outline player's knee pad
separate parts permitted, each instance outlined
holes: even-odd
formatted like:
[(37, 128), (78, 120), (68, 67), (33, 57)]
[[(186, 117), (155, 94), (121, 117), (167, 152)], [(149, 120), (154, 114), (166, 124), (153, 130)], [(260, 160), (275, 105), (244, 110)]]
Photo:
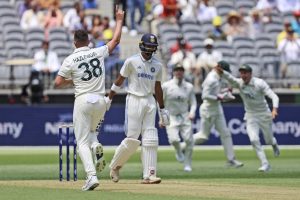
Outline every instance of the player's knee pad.
[(116, 151), (110, 165), (110, 168), (114, 169), (117, 167), (122, 167), (127, 161), (135, 152), (139, 146), (140, 145), (140, 141), (136, 139), (130, 138), (125, 138), (121, 143), (116, 150)]
[(125, 145), (123, 146), (129, 150), (127, 151), (131, 151), (129, 152), (134, 151), (134, 153), (139, 146), (141, 142), (139, 140), (132, 138), (126, 138), (120, 143), (123, 145)]
[(199, 132), (193, 135), (194, 143), (195, 144), (201, 144), (207, 141), (208, 139), (208, 137), (201, 132)]
[(157, 129), (155, 128), (149, 128), (145, 130), (142, 137), (142, 146), (145, 147), (158, 147), (158, 136)]

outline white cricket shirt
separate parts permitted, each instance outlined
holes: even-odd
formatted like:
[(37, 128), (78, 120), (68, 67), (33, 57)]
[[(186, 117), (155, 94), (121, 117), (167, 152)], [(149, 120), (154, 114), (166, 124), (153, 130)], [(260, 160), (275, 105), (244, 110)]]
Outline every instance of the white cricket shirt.
[(133, 56), (132, 56), (127, 59), (126, 60), (120, 71), (121, 76), (128, 78), (128, 87), (127, 92), (134, 95), (139, 96), (146, 96), (151, 95), (155, 93), (154, 90), (156, 80), (157, 81), (161, 81), (162, 77), (162, 65), (157, 58), (153, 57), (149, 60), (147, 61), (143, 58), (141, 54), (137, 54)]
[(233, 76), (229, 73), (224, 71), (223, 75), (233, 87), (238, 88), (240, 91), (240, 95), (243, 100), (245, 108), (246, 113), (255, 113), (270, 112), (270, 111), (269, 107), (265, 98), (265, 96), (268, 96), (272, 101), (273, 107), (278, 108), (279, 104), (279, 100), (278, 96), (274, 93), (266, 82), (260, 78), (252, 77), (250, 81), (247, 85), (243, 83), (245, 82), (240, 78), (237, 78)]
[(65, 59), (58, 73), (61, 76), (67, 79), (72, 79), (75, 86), (75, 97), (79, 96), (79, 95), (87, 93), (91, 93), (103, 95), (105, 94), (105, 75), (104, 58), (109, 55), (108, 48), (106, 45), (98, 48), (83, 47), (75, 49), (75, 51)]
[(179, 86), (175, 77), (167, 82), (163, 83), (162, 87), (164, 99), (164, 104), (166, 108), (170, 113), (172, 115), (184, 114), (184, 113), (188, 112), (192, 114), (195, 114), (196, 109), (197, 105), (196, 98), (193, 88), (192, 84), (183, 80), (181, 84)]

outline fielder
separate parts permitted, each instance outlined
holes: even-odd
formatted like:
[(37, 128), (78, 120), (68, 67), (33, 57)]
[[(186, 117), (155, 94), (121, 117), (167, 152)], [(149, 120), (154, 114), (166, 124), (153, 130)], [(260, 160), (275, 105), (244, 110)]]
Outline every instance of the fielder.
[(157, 58), (153, 56), (157, 49), (158, 44), (156, 35), (150, 34), (144, 34), (141, 39), (139, 46), (141, 53), (132, 56), (126, 60), (120, 71), (120, 74), (112, 86), (109, 95), (110, 101), (119, 90), (125, 79), (128, 78), (128, 88), (126, 100), (125, 123), (125, 131), (126, 137), (117, 148), (110, 164), (110, 175), (113, 182), (119, 182), (119, 171), (120, 169), (137, 149), (141, 143), (138, 139), (141, 134), (142, 137), (142, 151), (141, 156), (143, 167), (143, 184), (156, 184), (161, 182), (161, 178), (157, 177), (157, 158), (158, 138), (157, 129), (155, 128), (156, 102), (157, 101), (159, 105), (159, 112), (162, 124), (164, 126), (169, 124), (169, 115), (168, 110), (164, 109), (163, 96), (161, 85), (162, 73), (162, 65)]
[[(224, 72), (223, 77), (229, 81), (232, 85), (234, 87), (238, 88), (245, 107), (245, 113), (246, 127), (249, 138), (251, 143), (253, 147), (256, 152), (257, 156), (261, 162), (261, 167), (258, 168), (258, 171), (265, 172), (269, 171), (271, 168), (259, 139), (259, 130), (262, 130), (265, 142), (273, 147), (274, 156), (278, 157), (280, 153), (276, 139), (273, 135), (272, 128), (272, 120), (278, 115), (277, 111), (279, 104), (279, 99), (277, 95), (273, 92), (265, 81), (261, 79), (252, 76), (252, 68), (248, 65), (244, 65), (239, 68), (240, 76), (242, 78), (236, 78), (227, 72), (220, 69), (219, 70)], [(273, 108), (271, 112), (264, 96), (268, 96), (272, 100)]]
[[(90, 49), (88, 46), (90, 41), (89, 41), (87, 32), (83, 30), (79, 30), (75, 31), (74, 36), (75, 51), (65, 59), (61, 67), (55, 80), (55, 87), (57, 88), (65, 86), (73, 83), (75, 87), (75, 100), (73, 114), (73, 119), (75, 136), (78, 144), (78, 149), (87, 177), (86, 183), (82, 188), (83, 191), (92, 190), (98, 186), (99, 182), (96, 175), (96, 170), (101, 171), (104, 169), (105, 163), (103, 156), (103, 147), (98, 141), (97, 137), (98, 131), (97, 129), (98, 123), (103, 121), (104, 115), (110, 106), (110, 101), (104, 97), (105, 91), (105, 75), (104, 58), (108, 56), (120, 42), (122, 25), (125, 12), (116, 8), (116, 18), (117, 16), (115, 32), (112, 40), (102, 47)], [(93, 162), (95, 162), (95, 167)]]
[(241, 167), (244, 165), (240, 161), (236, 160), (233, 148), (233, 144), (231, 134), (227, 126), (221, 103), (221, 101), (229, 100), (235, 98), (229, 92), (223, 93), (221, 89), (223, 79), (221, 77), (222, 72), (220, 69), (230, 72), (230, 67), (228, 63), (224, 61), (219, 61), (216, 67), (210, 72), (208, 74), (202, 85), (202, 96), (203, 102), (200, 107), (201, 129), (198, 133), (194, 134), (194, 140), (195, 144), (201, 144), (207, 141), (209, 137), (211, 129), (214, 125), (220, 136), (220, 137), (227, 159), (227, 166), (232, 167)]
[[(192, 164), (193, 140), (192, 122), (195, 117), (195, 113), (197, 105), (195, 93), (194, 93), (192, 84), (184, 80), (184, 69), (181, 64), (177, 64), (173, 69), (173, 79), (166, 82), (162, 85), (163, 92), (164, 102), (166, 108), (170, 113), (170, 125), (166, 126), (167, 133), (169, 142), (175, 148), (176, 154), (176, 159), (180, 162), (184, 162), (184, 171), (188, 172), (192, 171), (191, 162)], [(184, 154), (180, 146), (180, 140), (179, 132), (185, 144), (185, 149)]]

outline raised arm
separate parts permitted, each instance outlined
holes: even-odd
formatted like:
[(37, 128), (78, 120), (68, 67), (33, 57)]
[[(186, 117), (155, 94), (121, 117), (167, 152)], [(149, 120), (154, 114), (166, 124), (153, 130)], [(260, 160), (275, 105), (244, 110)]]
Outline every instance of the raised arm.
[(120, 10), (116, 5), (116, 22), (116, 26), (114, 32), (114, 34), (112, 40), (107, 43), (108, 48), (109, 52), (109, 54), (111, 54), (115, 47), (120, 43), (122, 30), (122, 26), (124, 18), (124, 11)]
[(235, 77), (228, 72), (224, 70), (223, 71), (222, 77), (228, 81), (232, 87), (237, 88), (239, 88), (239, 79)]

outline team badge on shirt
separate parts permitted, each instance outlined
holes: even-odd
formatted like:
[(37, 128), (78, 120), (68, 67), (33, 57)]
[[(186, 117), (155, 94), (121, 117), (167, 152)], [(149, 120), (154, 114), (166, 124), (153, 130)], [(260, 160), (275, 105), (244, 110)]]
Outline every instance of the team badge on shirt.
[(151, 72), (154, 73), (155, 72), (155, 68), (153, 67), (151, 67)]

